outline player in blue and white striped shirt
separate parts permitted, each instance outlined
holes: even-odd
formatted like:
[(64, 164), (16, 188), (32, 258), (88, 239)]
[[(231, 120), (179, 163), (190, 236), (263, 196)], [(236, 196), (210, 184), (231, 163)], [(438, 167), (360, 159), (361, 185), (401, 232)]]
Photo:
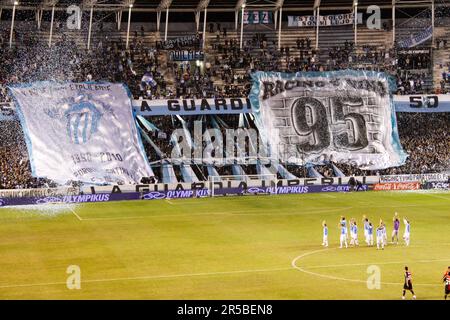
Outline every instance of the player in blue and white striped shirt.
[(347, 239), (348, 230), (347, 229), (347, 221), (346, 223), (345, 217), (341, 217), (341, 220), (339, 224), (340, 232), (340, 248), (342, 248), (345, 243), (345, 247), (348, 248)]
[(351, 238), (350, 245), (357, 246), (359, 246), (357, 232), (358, 234), (358, 229), (356, 221), (352, 220), (351, 227)]
[(327, 221), (323, 221), (322, 226), (323, 224), (323, 241), (322, 246), (328, 247), (328, 228), (326, 222)]
[(403, 236), (403, 238), (405, 242), (406, 246), (409, 246), (410, 242), (410, 224), (409, 220), (405, 217), (403, 220), (404, 224), (405, 224), (405, 228)]
[(363, 217), (364, 229), (364, 236), (366, 244), (369, 245), (370, 243), (368, 229), (369, 231), (369, 222), (368, 218), (364, 215)]
[(387, 229), (385, 223), (384, 225), (384, 221), (382, 224), (383, 232), (383, 242), (386, 247), (387, 245)]
[(384, 250), (384, 240), (383, 227), (381, 223), (378, 228), (376, 230), (376, 236), (377, 250), (380, 249), (380, 245), (381, 247), (381, 249)]
[(371, 222), (369, 222), (368, 229), (368, 244), (369, 246), (373, 246), (373, 226)]

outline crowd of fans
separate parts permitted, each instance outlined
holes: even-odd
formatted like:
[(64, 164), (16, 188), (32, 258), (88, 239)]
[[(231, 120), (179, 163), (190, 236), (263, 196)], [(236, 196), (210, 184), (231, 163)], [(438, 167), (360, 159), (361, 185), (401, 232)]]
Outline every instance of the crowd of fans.
[[(0, 36), (0, 53), (2, 60), (0, 67), (0, 102), (8, 101), (5, 86), (9, 84), (44, 80), (73, 81), (110, 81), (127, 83), (136, 99), (199, 98), (240, 97), (247, 96), (251, 86), (250, 75), (254, 70), (273, 71), (323, 71), (350, 68), (386, 71), (396, 77), (398, 94), (420, 93), (426, 91), (426, 79), (431, 71), (430, 54), (401, 52), (399, 48), (381, 48), (369, 45), (356, 48), (350, 41), (321, 52), (314, 49), (310, 38), (298, 38), (293, 46), (284, 46), (280, 48), (263, 33), (257, 33), (245, 42), (241, 51), (238, 39), (228, 35), (226, 28), (211, 23), (208, 30), (216, 35), (208, 44), (204, 61), (170, 61), (164, 43), (158, 42), (153, 45), (146, 44), (144, 30), (134, 32), (127, 50), (122, 39), (111, 40), (106, 33), (90, 51), (79, 48), (73, 40), (63, 36), (50, 47), (31, 33), (16, 32), (14, 37), (19, 45), (9, 48), (5, 40), (5, 35)], [(450, 156), (448, 140), (449, 124), (448, 115), (436, 115), (398, 114), (398, 123), (402, 145), (410, 155), (405, 166), (380, 171), (376, 174), (395, 173), (423, 173), (448, 169)], [(3, 122), (2, 136), (16, 137), (10, 143), (2, 141), (0, 155), (0, 188), (32, 187), (49, 185), (49, 181), (32, 179), (19, 122)], [(169, 158), (173, 145), (170, 133), (175, 127), (183, 127), (183, 121), (173, 117), (154, 117), (150, 120), (158, 129), (147, 133), (153, 144), (145, 142), (148, 157), (158, 165)], [(349, 164), (339, 163), (338, 168), (347, 175), (368, 175), (374, 172), (364, 172)], [(197, 41), (192, 44), (181, 45), (178, 49), (201, 50), (202, 39), (197, 35)], [(302, 166), (288, 166), (289, 171), (300, 178), (308, 173)], [(317, 167), (317, 171), (324, 176), (331, 176), (335, 174), (329, 165)], [(251, 165), (244, 167), (248, 174), (256, 173), (256, 167)], [(450, 82), (450, 72), (443, 72), (443, 84)], [(217, 170), (222, 174), (231, 174), (228, 166)], [(200, 175), (207, 175), (207, 171), (201, 171)], [(175, 169), (178, 177), (180, 169)]]
[(440, 172), (450, 169), (450, 115), (447, 113), (397, 113), (397, 118), (399, 134), (402, 146), (405, 152), (409, 155), (406, 162), (403, 166), (377, 171), (367, 171), (361, 170), (351, 165), (339, 163), (337, 167), (346, 175), (368, 175), (391, 174), (425, 173)]

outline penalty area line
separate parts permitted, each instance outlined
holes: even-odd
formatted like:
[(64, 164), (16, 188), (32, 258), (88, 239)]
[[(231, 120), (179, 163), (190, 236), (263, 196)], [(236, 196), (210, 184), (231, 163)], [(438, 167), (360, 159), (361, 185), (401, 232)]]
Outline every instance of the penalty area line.
[[(306, 269), (310, 268), (312, 267), (301, 266), (297, 264), (299, 260), (303, 259), (304, 257), (331, 250), (338, 248), (329, 248), (327, 249), (323, 249), (307, 252), (301, 255), (294, 258), (291, 262), (291, 267), (306, 274), (322, 278), (345, 282), (362, 283), (367, 284), (367, 280), (353, 279), (343, 277), (339, 277), (326, 274), (317, 273)], [(442, 285), (440, 284), (418, 283), (414, 283), (414, 285), (419, 286), (426, 286), (437, 287)], [(380, 282), (380, 284), (387, 285), (395, 285), (399, 286), (404, 283), (388, 282)], [(415, 262), (419, 262), (423, 263), (427, 260), (419, 260)], [(377, 263), (373, 265), (382, 264), (389, 264), (387, 263)], [(355, 264), (356, 266), (361, 264)], [(351, 266), (350, 264), (347, 266)]]
[(329, 268), (346, 267), (359, 266), (380, 265), (402, 264), (424, 263), (435, 262), (440, 262), (449, 261), (450, 259), (450, 258), (446, 259), (440, 259), (420, 260), (402, 261), (382, 262), (360, 263), (346, 264), (324, 265), (317, 265), (307, 266), (303, 265), (302, 267), (306, 269), (310, 269)]
[(343, 208), (327, 209), (304, 212), (295, 212), (291, 211), (285, 212), (278, 212), (278, 209), (270, 210), (264, 211), (266, 212), (261, 212), (261, 209), (253, 210), (228, 211), (216, 212), (193, 213), (179, 214), (152, 215), (134, 216), (109, 217), (87, 218), (83, 218), (82, 221), (98, 221), (131, 220), (137, 219), (158, 218), (187, 217), (210, 216), (226, 216), (230, 217), (237, 216), (281, 216), (297, 216), (314, 214), (319, 213), (327, 214), (334, 213), (338, 213), (344, 210), (348, 210), (353, 207), (341, 207)]

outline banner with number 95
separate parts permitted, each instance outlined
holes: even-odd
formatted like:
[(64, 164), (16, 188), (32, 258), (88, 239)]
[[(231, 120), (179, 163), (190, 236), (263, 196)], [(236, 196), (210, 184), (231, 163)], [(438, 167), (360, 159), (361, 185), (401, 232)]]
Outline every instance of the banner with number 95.
[(383, 73), (364, 71), (344, 70), (346, 71), (285, 73), (271, 72), (257, 72), (252, 74), (253, 84), (249, 97), (262, 142), (270, 147), (269, 157), (282, 163), (301, 164), (306, 163), (319, 164), (327, 161), (342, 162), (355, 165), (362, 169), (374, 170), (403, 165), (407, 156), (400, 144), (392, 96), (392, 91), (395, 87), (395, 82)]

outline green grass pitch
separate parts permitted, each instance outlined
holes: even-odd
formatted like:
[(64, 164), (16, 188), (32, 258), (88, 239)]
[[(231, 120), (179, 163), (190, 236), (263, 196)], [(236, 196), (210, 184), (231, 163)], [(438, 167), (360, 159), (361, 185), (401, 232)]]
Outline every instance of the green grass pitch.
[[(404, 265), (408, 265), (412, 273), (417, 299), (443, 299), (444, 291), (442, 276), (450, 262), (450, 193), (362, 192), (295, 195), (259, 196), (103, 203), (77, 205), (62, 209), (55, 205), (47, 205), (48, 210), (0, 208), (0, 299), (401, 299)], [(359, 221), (359, 241), (363, 242), (361, 220), (364, 213), (376, 224), (380, 218), (386, 221), (389, 238), (392, 228), (392, 216), (396, 210), (401, 217), (406, 216), (411, 220), (411, 246), (389, 244), (383, 252), (362, 244), (357, 248), (338, 249), (339, 231), (337, 226), (341, 214)], [(81, 289), (69, 290), (66, 286), (68, 265), (78, 265), (81, 271)], [(372, 265), (379, 266), (382, 288), (369, 290), (367, 286), (368, 268)], [(324, 249), (322, 245), (322, 220), (328, 222), (330, 248)]]

